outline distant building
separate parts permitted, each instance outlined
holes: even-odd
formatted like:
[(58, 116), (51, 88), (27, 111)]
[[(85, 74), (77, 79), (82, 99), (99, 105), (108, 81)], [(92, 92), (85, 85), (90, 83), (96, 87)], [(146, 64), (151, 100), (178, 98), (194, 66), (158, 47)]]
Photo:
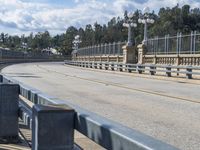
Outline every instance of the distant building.
[(61, 53), (59, 53), (56, 49), (52, 48), (47, 48), (49, 49), (44, 49), (43, 48), (42, 53), (49, 55), (61, 55)]

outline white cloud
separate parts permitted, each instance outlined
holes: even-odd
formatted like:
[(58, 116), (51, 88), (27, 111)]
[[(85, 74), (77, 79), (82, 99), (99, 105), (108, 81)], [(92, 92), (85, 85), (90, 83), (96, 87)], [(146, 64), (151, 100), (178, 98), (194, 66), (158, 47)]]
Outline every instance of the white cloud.
[(80, 0), (75, 0), (75, 3), (78, 3), (79, 1)]
[[(13, 30), (14, 29), (23, 32), (41, 31), (48, 30), (51, 32), (56, 33), (65, 32), (66, 28), (72, 25), (78, 27), (82, 26), (83, 27), (87, 24), (92, 24), (97, 21), (102, 24), (106, 22), (113, 17), (119, 16), (123, 16), (124, 10), (133, 11), (137, 9), (141, 9), (146, 6), (148, 6), (152, 9), (158, 11), (160, 7), (172, 7), (179, 3), (180, 5), (189, 4), (193, 7), (200, 7), (200, 2), (193, 0), (145, 0), (141, 1), (135, 0), (117, 0), (109, 1), (103, 0), (105, 1), (87, 0), (73, 0), (77, 4), (72, 8), (56, 7), (50, 4), (46, 3), (39, 3), (23, 2), (19, 0), (0, 0), (0, 25), (5, 28), (7, 28), (9, 33), (9, 28)], [(6, 31), (0, 31), (1, 32), (8, 32)]]

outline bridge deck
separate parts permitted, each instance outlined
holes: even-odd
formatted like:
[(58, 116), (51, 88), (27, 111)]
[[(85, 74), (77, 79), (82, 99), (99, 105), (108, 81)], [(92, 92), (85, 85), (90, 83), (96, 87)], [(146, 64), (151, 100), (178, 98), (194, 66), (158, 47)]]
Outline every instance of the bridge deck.
[(127, 126), (135, 129), (182, 149), (191, 150), (200, 148), (200, 98), (200, 91), (199, 93), (200, 81), (177, 79), (162, 78), (166, 80), (148, 78), (145, 76), (141, 77), (131, 74), (80, 68), (79, 67), (65, 66), (60, 63), (32, 63), (30, 64), (20, 64), (7, 67), (8, 68), (3, 69), (3, 73), (40, 90), (48, 94), (70, 102), (108, 118)]

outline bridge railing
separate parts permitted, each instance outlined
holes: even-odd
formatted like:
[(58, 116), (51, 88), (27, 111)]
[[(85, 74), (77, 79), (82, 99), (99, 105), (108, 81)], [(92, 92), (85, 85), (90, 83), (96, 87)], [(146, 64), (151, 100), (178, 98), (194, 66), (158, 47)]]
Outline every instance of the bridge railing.
[(0, 49), (0, 59), (44, 59), (59, 58), (64, 57), (60, 55), (54, 55), (56, 54), (50, 55), (49, 55), (45, 53), (37, 52), (27, 52), (19, 51), (9, 50), (1, 48)]
[(191, 34), (187, 35), (182, 35), (182, 33), (177, 33), (177, 35), (175, 36), (171, 36), (167, 35), (164, 37), (160, 38), (156, 37), (151, 39), (149, 39), (146, 41), (147, 51), (146, 55), (157, 55), (176, 54), (200, 54), (200, 33), (195, 32), (197, 31), (192, 31)]
[[(7, 112), (15, 116), (19, 116), (32, 131), (32, 150), (43, 148), (49, 149), (47, 148), (56, 149), (61, 149), (72, 150), (74, 142), (74, 130), (76, 130), (103, 147), (109, 150), (130, 150), (135, 149), (148, 150), (152, 149), (159, 150), (175, 150), (176, 148), (172, 146), (155, 139), (140, 132), (121, 125), (115, 122), (109, 120), (98, 115), (83, 109), (77, 106), (66, 101), (60, 100), (54, 97), (51, 97), (42, 93), (42, 92), (27, 86), (21, 83), (6, 76), (0, 75), (2, 83), (0, 84), (1, 92), (4, 88), (4, 94), (0, 93), (1, 101), (5, 98), (10, 99), (12, 98), (11, 104), (3, 102), (1, 103), (4, 108), (5, 113), (0, 113), (1, 116), (0, 119), (4, 118), (4, 116)], [(11, 131), (10, 127), (14, 130), (18, 130), (18, 126), (15, 118), (15, 122), (12, 121), (13, 116), (8, 116), (11, 117), (12, 126), (7, 126), (6, 128), (0, 129), (6, 131)], [(19, 103), (19, 115), (16, 111), (16, 106)], [(6, 119), (7, 123), (10, 123), (8, 118)], [(11, 86), (9, 90), (5, 88), (9, 88), (7, 87)], [(16, 96), (19, 95), (19, 101)], [(10, 138), (13, 135), (9, 135)], [(4, 135), (3, 138), (7, 138)], [(16, 133), (14, 131), (14, 136)], [(8, 112), (10, 111), (13, 113)]]
[(193, 74), (195, 76), (200, 76), (200, 67), (196, 66), (181, 66), (165, 65), (147, 64), (128, 64), (112, 62), (104, 62), (78, 61), (65, 61), (65, 64), (77, 66), (82, 67), (98, 69), (102, 69), (116, 71), (126, 71), (132, 73), (130, 72), (135, 72), (140, 74), (144, 73), (148, 73), (151, 75), (155, 75), (159, 73), (164, 73), (167, 77), (171, 77), (173, 73), (173, 75), (179, 76), (180, 74), (185, 75), (186, 78), (191, 79), (193, 78)]
[(16, 63), (33, 62), (37, 62), (54, 61), (63, 61), (65, 59), (69, 59), (70, 61), (71, 57), (70, 55), (70, 57), (66, 57), (59, 55), (49, 55), (40, 53), (36, 53), (30, 52), (32, 53), (26, 53), (19, 51), (8, 50), (1, 48), (0, 49), (0, 66), (1, 64), (0, 69), (2, 65), (4, 65)]
[(77, 54), (78, 58), (80, 56), (95, 56), (110, 55), (122, 55), (123, 53), (122, 46), (125, 45), (125, 42), (115, 42), (113, 43), (108, 43), (96, 45), (91, 46), (82, 48), (80, 48), (77, 50)]

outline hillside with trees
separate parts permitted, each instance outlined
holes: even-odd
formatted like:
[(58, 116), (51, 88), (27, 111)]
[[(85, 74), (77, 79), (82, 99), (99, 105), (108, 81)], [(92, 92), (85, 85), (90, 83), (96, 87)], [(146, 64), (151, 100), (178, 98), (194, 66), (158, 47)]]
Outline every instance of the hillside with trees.
[[(42, 49), (51, 48), (55, 48), (56, 50), (64, 55), (70, 55), (72, 51), (74, 37), (77, 35), (80, 35), (82, 43), (79, 45), (82, 47), (104, 43), (116, 42), (121, 41), (125, 41), (127, 38), (127, 28), (123, 28), (123, 23), (127, 18), (127, 11), (125, 11), (123, 18), (117, 17), (112, 18), (107, 24), (102, 25), (97, 22), (96, 21), (93, 25), (89, 24), (84, 27), (86, 28), (80, 28), (78, 29), (72, 26), (67, 29), (65, 33), (59, 35), (51, 36), (48, 31), (42, 32), (35, 34), (32, 33), (28, 36), (23, 35), (21, 36), (12, 36), (5, 33), (1, 33), (0, 38), (0, 47), (8, 48), (12, 50), (26, 51), (41, 52)], [(148, 33), (149, 37), (159, 36), (161, 37), (167, 34), (174, 35), (178, 32), (182, 32), (183, 34), (187, 34), (193, 31), (200, 31), (200, 9), (198, 8), (191, 9), (189, 5), (184, 5), (183, 7), (179, 7), (179, 5), (172, 8), (160, 8), (158, 15), (153, 12), (149, 15), (155, 20), (155, 23), (148, 26)], [(137, 22), (138, 26), (133, 29), (134, 33), (134, 36), (136, 43), (140, 43), (143, 38), (143, 24), (138, 24)], [(137, 21), (140, 15), (141, 11), (137, 10), (134, 14), (133, 20)]]

